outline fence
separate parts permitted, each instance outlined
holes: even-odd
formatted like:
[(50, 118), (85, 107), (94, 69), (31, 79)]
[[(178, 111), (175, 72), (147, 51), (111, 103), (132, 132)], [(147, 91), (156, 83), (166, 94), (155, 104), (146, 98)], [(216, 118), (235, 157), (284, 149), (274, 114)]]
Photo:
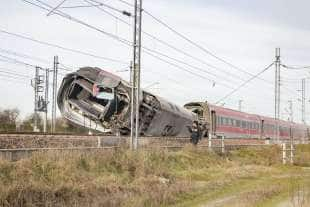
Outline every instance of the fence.
[[(0, 157), (11, 160), (17, 160), (29, 156), (36, 151), (69, 151), (77, 150), (81, 151), (102, 150), (112, 149), (120, 147), (129, 147), (130, 137), (100, 136), (85, 136), (63, 135), (41, 135), (37, 134), (35, 135), (31, 134), (21, 135), (12, 134), (10, 135), (0, 135)], [(226, 139), (224, 135), (219, 135), (215, 138), (202, 139), (197, 146), (197, 147), (215, 151), (224, 154), (228, 151), (241, 148), (242, 147), (256, 147), (265, 146), (271, 144), (261, 139)], [(139, 140), (139, 147), (145, 149), (159, 148), (174, 149), (176, 150), (184, 148), (185, 145), (190, 143), (190, 138), (160, 137), (141, 137)], [(293, 140), (285, 140), (287, 141), (282, 143), (282, 160), (283, 164), (289, 163), (293, 163), (294, 159), (294, 144)], [(16, 145), (13, 147), (10, 145)]]

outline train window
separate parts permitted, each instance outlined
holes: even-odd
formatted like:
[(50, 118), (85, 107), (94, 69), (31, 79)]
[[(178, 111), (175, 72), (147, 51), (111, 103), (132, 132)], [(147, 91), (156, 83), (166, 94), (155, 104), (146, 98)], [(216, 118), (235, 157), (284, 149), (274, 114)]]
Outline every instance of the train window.
[(229, 121), (228, 118), (225, 118), (225, 125), (229, 125)]
[(235, 126), (236, 126), (236, 120), (234, 119), (232, 119), (232, 125)]
[(225, 122), (226, 127), (228, 124), (228, 118), (224, 118)]
[(224, 119), (225, 118), (221, 117), (221, 125), (224, 125)]
[(230, 122), (230, 126), (234, 126), (233, 119), (229, 119)]
[(236, 120), (236, 126), (239, 127), (241, 126), (240, 120)]
[(242, 121), (242, 128), (246, 128), (247, 124), (246, 125), (246, 121)]

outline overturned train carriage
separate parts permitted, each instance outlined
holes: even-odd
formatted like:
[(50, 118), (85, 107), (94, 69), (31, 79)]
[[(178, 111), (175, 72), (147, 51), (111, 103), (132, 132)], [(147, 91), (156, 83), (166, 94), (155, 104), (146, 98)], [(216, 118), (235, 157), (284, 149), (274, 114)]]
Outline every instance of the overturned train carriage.
[[(89, 128), (97, 131), (114, 133), (119, 132), (123, 135), (130, 134), (130, 117), (131, 111), (130, 107), (131, 97), (131, 89), (129, 83), (114, 75), (98, 68), (86, 67), (67, 75), (63, 80), (58, 93), (58, 106), (63, 116), (70, 121), (75, 124)], [(189, 136), (188, 126), (198, 119), (197, 115), (187, 110), (146, 91), (141, 90), (140, 110), (139, 131), (141, 135), (150, 136)]]

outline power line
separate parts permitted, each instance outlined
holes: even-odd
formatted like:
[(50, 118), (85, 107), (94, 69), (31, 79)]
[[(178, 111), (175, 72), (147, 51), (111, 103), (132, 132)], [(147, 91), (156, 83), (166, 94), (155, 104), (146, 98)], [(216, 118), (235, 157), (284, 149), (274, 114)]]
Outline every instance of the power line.
[(149, 12), (147, 10), (143, 10), (145, 14), (149, 15), (151, 17), (156, 21), (164, 26), (174, 33), (180, 37), (193, 45), (203, 51), (209, 55), (222, 62), (232, 67), (249, 75), (253, 76), (253, 74), (249, 73), (249, 72), (242, 69), (225, 60), (224, 59), (219, 57), (210, 51), (206, 49), (200, 45), (184, 35), (177, 31), (166, 23), (161, 20), (153, 15)]
[(15, 63), (27, 66), (28, 67), (35, 67), (37, 66), (29, 63), (27, 63), (23, 61), (18, 60), (14, 58), (8, 57), (0, 54), (0, 57), (5, 58), (8, 60), (13, 62), (14, 63)]
[[(61, 13), (57, 12), (59, 13), (54, 13), (56, 14), (63, 17), (75, 22), (83, 25), (90, 28), (102, 33), (127, 45), (127, 46), (131, 46), (131, 42), (125, 39), (117, 37), (117, 36), (110, 33), (106, 32), (103, 30), (86, 23), (67, 14), (62, 12)], [(50, 10), (44, 7), (28, 1), (26, 0), (21, 0), (23, 1), (38, 7), (44, 10), (48, 10), (48, 11)], [(52, 8), (51, 6), (39, 0), (35, 0), (38, 2), (39, 2), (44, 5), (50, 7), (48, 8)], [(154, 57), (158, 59), (160, 58), (157, 56), (151, 55)], [(272, 84), (272, 83), (266, 80), (262, 79), (264, 81)], [(246, 71), (245, 72), (253, 76), (254, 75)], [(161, 57), (160, 60), (163, 60)], [(174, 65), (172, 64), (170, 63), (170, 65)], [(167, 61), (163, 61), (166, 62), (167, 64)], [(198, 45), (197, 45), (198, 47), (200, 46)], [(256, 78), (255, 75), (254, 77)], [(213, 79), (212, 81), (214, 82)], [(149, 52), (148, 54), (150, 54)], [(261, 79), (260, 77), (259, 79)]]
[[(102, 29), (89, 24), (72, 16), (58, 10), (53, 13), (59, 16), (63, 17), (69, 20), (82, 25), (106, 35), (126, 45), (131, 46), (131, 42), (123, 38), (118, 37), (118, 36), (108, 32)], [(27, 0), (21, 0), (27, 3), (35, 6), (47, 11), (49, 11), (48, 7), (51, 9), (53, 9), (53, 7), (46, 3), (40, 0), (34, 0), (40, 3), (46, 7), (36, 4)]]
[(3, 70), (0, 70), (0, 73), (4, 73), (12, 75), (14, 75), (26, 78), (33, 78), (30, 76), (21, 74), (14, 71), (12, 72), (13, 71), (6, 68), (0, 68), (1, 69)]
[[(36, 61), (45, 62), (43, 63), (48, 63), (51, 61), (48, 61), (48, 60), (36, 57), (21, 53), (16, 52), (11, 50), (1, 49), (0, 47), (0, 52), (12, 55), (19, 57), (25, 58), (27, 59), (31, 59)], [(60, 69), (68, 71), (72, 71), (73, 69), (61, 63), (58, 63), (63, 67), (61, 68)]]
[[(24, 81), (20, 81), (15, 79), (15, 77), (13, 78), (14, 77), (10, 77), (2, 76), (0, 74), (1, 80), (12, 83), (17, 84), (15, 83), (20, 84), (21, 84), (29, 86), (29, 83), (28, 83)], [(3, 79), (5, 78), (10, 78), (8, 79)], [(14, 79), (9, 79), (12, 78)]]
[[(10, 61), (6, 61), (6, 62), (19, 64), (24, 65), (28, 67), (33, 67), (31, 68), (35, 67), (34, 68), (38, 66), (36, 65), (34, 65), (20, 60), (6, 56), (0, 54), (0, 57), (5, 58)], [(63, 67), (59, 67), (60, 70), (68, 71), (71, 72), (72, 70), (67, 68), (62, 64)], [(44, 67), (40, 67), (42, 71), (43, 70), (46, 70), (42, 68)], [(0, 61), (2, 61), (1, 59)], [(13, 62), (10, 62), (11, 61)]]
[[(95, 30), (100, 32), (113, 38), (129, 46), (131, 46), (132, 43), (129, 41), (125, 39), (122, 39), (110, 33), (104, 31), (93, 26), (71, 16), (62, 12), (60, 13), (56, 13), (56, 12), (54, 13), (68, 19), (81, 24)], [(28, 1), (26, 0), (21, 0), (45, 10), (49, 10), (46, 8)], [(177, 65), (170, 62), (168, 63), (168, 61), (163, 61), (163, 59), (158, 57), (159, 56), (151, 55), (156, 58), (171, 65), (175, 66)], [(36, 0), (36, 1), (41, 3), (42, 4), (51, 8), (52, 8), (51, 6), (39, 0)], [(208, 80), (214, 83), (215, 81), (205, 77), (198, 74), (196, 74), (196, 76), (203, 77)], [(160, 53), (156, 51), (152, 51), (158, 54), (163, 55), (163, 53)], [(230, 88), (232, 87), (228, 86), (226, 84), (222, 84), (220, 85), (225, 85), (227, 86), (225, 87)], [(149, 48), (143, 47), (144, 49), (148, 49)], [(180, 62), (184, 64), (184, 62), (178, 61), (179, 62)], [(150, 55), (149, 51), (147, 54), (149, 54)], [(166, 55), (166, 57), (170, 57), (168, 56)], [(194, 74), (193, 72), (190, 73)], [(184, 68), (183, 69), (184, 71)]]
[[(134, 4), (128, 2), (123, 0), (117, 0), (129, 6), (134, 7)], [(143, 10), (142, 9), (142, 11), (143, 11)]]
[[(255, 75), (243, 69), (238, 67), (227, 61), (222, 58), (219, 57), (210, 51), (206, 49), (202, 46), (192, 40), (184, 35), (177, 31), (173, 28), (158, 18), (153, 15), (149, 12), (144, 9), (143, 8), (144, 13), (145, 13), (151, 17), (159, 23), (163, 25), (171, 31), (196, 47), (220, 61), (239, 71), (241, 71), (251, 76), (256, 78)], [(273, 83), (272, 82), (259, 77), (257, 78), (271, 85), (273, 85)], [(125, 1), (119, 0), (120, 1), (127, 4), (128, 3), (128, 5), (132, 6), (134, 5), (132, 5)], [(286, 90), (296, 94), (296, 93), (287, 88), (283, 88), (286, 89)]]
[(246, 81), (230, 92), (222, 98), (218, 100), (215, 104), (217, 104), (222, 101), (224, 100), (236, 92), (248, 83), (259, 76), (260, 75), (266, 71), (273, 65), (274, 65), (274, 62), (272, 63), (267, 67), (265, 68), (261, 71)]
[(19, 34), (10, 32), (0, 29), (0, 32), (23, 39), (38, 43), (39, 44), (48, 46), (71, 52), (87, 56), (108, 61), (115, 62), (123, 64), (128, 64), (127, 62), (110, 58), (105, 57), (96, 55), (91, 53), (85, 52), (80, 50), (69, 48), (52, 43), (44, 41), (39, 40), (32, 38)]
[(310, 69), (310, 66), (299, 66), (301, 67), (290, 66), (282, 64), (280, 65), (287, 69), (294, 70), (299, 70)]
[(34, 60), (46, 63), (50, 62), (45, 59), (40, 58), (32, 56), (31, 56), (21, 53), (6, 49), (0, 48), (0, 52), (16, 56), (20, 57)]
[[(0, 74), (0, 77), (10, 78), (14, 79), (14, 81), (18, 81), (21, 82), (19, 80), (26, 80), (26, 79), (25, 77), (18, 76), (10, 74)], [(18, 80), (15, 79), (20, 79)], [(31, 79), (27, 79), (28, 80), (29, 80)]]
[[(94, 29), (117, 40), (129, 46), (131, 46), (132, 43), (126, 39), (120, 38), (110, 33), (103, 31), (103, 30), (81, 21), (69, 15), (62, 12), (60, 13), (54, 13), (66, 18), (70, 17), (69, 18), (69, 19), (76, 22), (88, 27), (92, 29)], [(42, 9), (48, 10), (40, 5), (34, 4), (26, 0), (22, 0), (24, 1), (31, 4), (39, 7)], [(162, 55), (171, 59), (172, 58), (167, 55), (153, 50), (152, 51), (152, 52)], [(44, 5), (49, 7), (52, 8), (52, 7), (45, 3), (39, 0), (35, 0), (37, 1)], [(199, 69), (207, 73), (212, 74), (215, 76), (218, 76), (208, 71), (201, 69)], [(180, 62), (180, 63), (190, 65), (182, 61), (178, 60), (174, 58), (174, 60)], [(146, 47), (143, 47), (143, 49), (150, 50), (152, 50)], [(212, 82), (215, 82), (213, 79)], [(192, 65), (191, 67), (193, 67)], [(196, 68), (197, 70), (197, 67)]]
[[(247, 74), (251, 76), (256, 78), (255, 75), (239, 67), (238, 67), (231, 63), (221, 58), (216, 55), (199, 44), (195, 42), (189, 38), (177, 31), (166, 23), (161, 20), (153, 15), (149, 12), (145, 10), (143, 10), (144, 12), (145, 13), (151, 17), (156, 21), (164, 26), (177, 35), (188, 42), (204, 52), (209, 55), (231, 67), (237, 70)], [(259, 77), (257, 78), (269, 84), (273, 85), (273, 83), (272, 82)], [(286, 88), (283, 88), (289, 91), (291, 90), (287, 88)]]
[[(244, 79), (237, 75), (226, 71), (207, 62), (188, 53), (184, 51), (161, 39), (149, 33), (142, 30), (142, 33), (157, 41), (166, 46), (174, 50), (199, 62), (207, 66), (223, 73), (226, 75), (232, 76), (243, 81)], [(113, 14), (93, 4), (86, 0), (85, 1), (87, 2), (95, 7), (96, 7), (103, 12), (109, 15), (123, 23), (129, 26), (131, 26), (130, 23), (127, 22)], [(199, 70), (206, 72), (215, 76), (218, 76), (213, 73), (210, 73), (212, 72), (200, 68)], [(166, 54), (160, 53), (161, 55), (167, 56)], [(146, 49), (151, 50), (151, 49), (144, 47), (142, 48)], [(153, 50), (154, 53), (155, 51), (158, 55), (159, 53), (159, 52)], [(226, 77), (225, 77), (221, 77), (219, 78), (226, 79)], [(176, 60), (179, 62), (180, 62), (180, 60)], [(196, 67), (194, 66), (190, 65), (192, 66), (190, 67)], [(96, 2), (100, 3), (97, 1), (96, 1)], [(184, 60), (183, 63), (184, 65)]]
[[(100, 2), (99, 2), (95, 0), (89, 0), (96, 3), (100, 5), (97, 6), (101, 5), (99, 6), (103, 6), (105, 7), (118, 12), (127, 16), (130, 17), (132, 16), (131, 13), (127, 12), (128, 11), (118, 9), (107, 4)], [(85, 0), (83, 1), (87, 2), (89, 1)]]
[(53, 10), (49, 11), (50, 12), (46, 15), (49, 16), (51, 14), (56, 10), (63, 4), (65, 4), (63, 3), (67, 0), (63, 0), (55, 7), (51, 9)]
[[(86, 23), (71, 16), (62, 12), (60, 13), (56, 13), (56, 10), (55, 13), (56, 14), (63, 17), (78, 23), (102, 33), (115, 39), (127, 45), (127, 46), (131, 46), (132, 43), (129, 41), (125, 39), (118, 38), (118, 37), (110, 33), (106, 32), (103, 30)], [(50, 11), (46, 8), (41, 6), (34, 3), (30, 2), (26, 0), (21, 0), (23, 1), (30, 4), (38, 7), (42, 9)], [(36, 1), (41, 3), (42, 4), (51, 8), (52, 8), (51, 6), (39, 0), (36, 0)], [(163, 59), (153, 55), (153, 57), (157, 57), (157, 59), (163, 60)], [(167, 61), (163, 61), (166, 62), (167, 64)], [(210, 81), (214, 82), (213, 80)], [(202, 77), (204, 76), (199, 76)], [(148, 54), (150, 54), (149, 52)], [(210, 80), (209, 78), (208, 80)], [(171, 63), (170, 64), (171, 66)]]
[[(209, 80), (207, 81), (214, 83), (214, 80), (210, 79), (206, 77), (191, 71), (192, 70), (189, 70), (174, 63), (172, 63), (151, 53), (147, 51), (143, 51), (147, 54), (155, 58), (172, 66), (176, 68), (187, 72), (197, 77), (199, 77), (205, 80)], [(231, 87), (226, 85), (227, 84), (223, 84), (228, 88), (232, 88)], [(222, 83), (221, 85), (223, 85)]]

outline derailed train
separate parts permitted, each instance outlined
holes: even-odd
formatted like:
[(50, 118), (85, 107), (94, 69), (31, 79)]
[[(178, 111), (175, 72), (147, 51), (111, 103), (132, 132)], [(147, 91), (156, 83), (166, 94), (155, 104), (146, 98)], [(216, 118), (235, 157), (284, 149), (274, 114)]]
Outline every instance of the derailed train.
[[(130, 116), (131, 112), (130, 108), (131, 92), (130, 84), (119, 77), (98, 68), (85, 67), (73, 73), (69, 74), (64, 78), (58, 93), (58, 106), (63, 116), (70, 121), (78, 125), (87, 127), (97, 131), (106, 132), (119, 133), (125, 135), (130, 134)], [(190, 136), (188, 128), (198, 118), (195, 114), (187, 110), (146, 91), (141, 90), (139, 131), (141, 135), (150, 136)]]
[[(194, 122), (198, 125), (201, 137), (207, 137), (219, 134), (223, 134), (228, 138), (275, 138), (276, 121), (271, 118), (236, 111), (212, 105), (205, 102), (195, 102), (186, 104), (184, 107), (180, 107), (170, 102), (144, 90), (141, 89), (139, 130), (140, 135), (149, 136), (169, 136), (186, 137), (190, 136), (190, 129)], [(62, 115), (72, 123), (98, 131), (103, 132), (119, 133), (123, 135), (130, 135), (130, 109), (131, 91), (130, 84), (119, 77), (98, 68), (88, 67), (80, 69), (76, 72), (67, 75), (63, 80), (59, 90), (57, 102)], [(292, 136), (299, 139), (309, 139), (310, 135), (310, 128), (309, 126), (283, 121), (279, 121), (281, 139), (286, 139)]]

